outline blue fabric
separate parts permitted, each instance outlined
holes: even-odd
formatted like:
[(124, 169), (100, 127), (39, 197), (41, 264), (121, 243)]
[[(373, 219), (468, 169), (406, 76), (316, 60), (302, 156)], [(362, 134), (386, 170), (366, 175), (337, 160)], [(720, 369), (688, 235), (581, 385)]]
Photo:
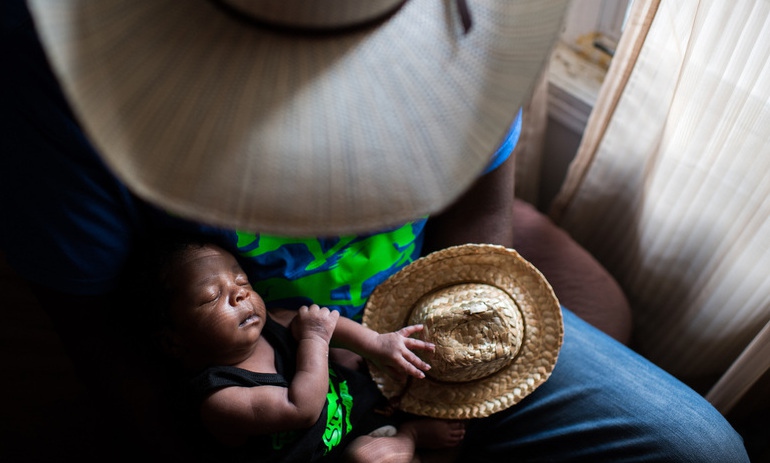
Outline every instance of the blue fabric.
[(419, 257), (422, 246), (425, 218), (375, 234), (326, 238), (293, 238), (239, 231), (236, 254), (252, 280), (254, 288), (264, 299), (268, 307), (295, 308), (313, 303), (339, 311), (342, 315), (359, 321), (365, 304), (373, 289), (393, 274)]
[(519, 109), (516, 117), (503, 142), (493, 155), (489, 165), (486, 168), (483, 173), (486, 174), (498, 168), (503, 162), (509, 158), (518, 142), (520, 136), (522, 125), (522, 109)]

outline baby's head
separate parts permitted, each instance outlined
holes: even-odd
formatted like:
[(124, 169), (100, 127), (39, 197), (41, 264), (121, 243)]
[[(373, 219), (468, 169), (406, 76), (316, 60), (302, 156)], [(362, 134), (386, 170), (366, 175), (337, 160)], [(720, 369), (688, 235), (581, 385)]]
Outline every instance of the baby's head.
[(155, 296), (164, 314), (161, 338), (165, 351), (173, 357), (178, 358), (188, 367), (197, 368), (215, 365), (233, 365), (247, 358), (253, 351), (260, 336), (267, 316), (264, 301), (252, 288), (245, 273), (233, 255), (216, 245), (204, 243), (187, 242), (168, 247), (163, 252), (157, 268), (157, 289)]

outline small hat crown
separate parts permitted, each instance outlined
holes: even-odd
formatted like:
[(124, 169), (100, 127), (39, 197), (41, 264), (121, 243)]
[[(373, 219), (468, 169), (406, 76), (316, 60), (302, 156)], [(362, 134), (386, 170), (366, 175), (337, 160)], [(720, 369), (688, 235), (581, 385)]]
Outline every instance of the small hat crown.
[(436, 348), (432, 354), (425, 354), (425, 359), (431, 366), (431, 370), (425, 373), (434, 380), (450, 382), (466, 382), (484, 378), (498, 372), (513, 362), (521, 348), (524, 335), (523, 317), (514, 300), (503, 290), (487, 284), (469, 283), (455, 285), (432, 292), (424, 296), (414, 305), (409, 324), (424, 324), (422, 338), (435, 344)]

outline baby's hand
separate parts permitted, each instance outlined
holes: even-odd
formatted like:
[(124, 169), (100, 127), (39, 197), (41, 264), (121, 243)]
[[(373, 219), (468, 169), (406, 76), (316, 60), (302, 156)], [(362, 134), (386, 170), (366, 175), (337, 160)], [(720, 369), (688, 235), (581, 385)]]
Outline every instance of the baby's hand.
[(339, 318), (339, 312), (331, 310), (325, 307), (322, 308), (315, 304), (308, 306), (304, 306), (300, 307), (290, 325), (293, 336), (298, 341), (311, 338), (318, 338), (328, 344), (331, 338)]
[(424, 371), (428, 371), (431, 367), (412, 351), (418, 349), (433, 352), (435, 348), (434, 344), (417, 339), (408, 336), (423, 330), (423, 325), (410, 325), (396, 332), (378, 334), (374, 348), (369, 358), (374, 364), (396, 380), (403, 381), (406, 374), (419, 378), (425, 378)]

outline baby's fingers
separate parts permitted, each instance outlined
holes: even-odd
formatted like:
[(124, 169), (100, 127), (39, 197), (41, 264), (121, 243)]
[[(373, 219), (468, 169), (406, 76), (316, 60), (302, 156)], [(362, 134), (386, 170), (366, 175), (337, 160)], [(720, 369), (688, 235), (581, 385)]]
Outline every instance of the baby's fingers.
[(397, 331), (397, 333), (398, 333), (404, 337), (407, 338), (413, 334), (423, 330), (424, 326), (421, 324), (415, 324), (417, 325), (413, 325), (407, 326)]
[(430, 366), (418, 358), (417, 360), (423, 365), (421, 367), (415, 366), (419, 364), (416, 362), (411, 362), (405, 359), (401, 362), (401, 366), (404, 372), (409, 375), (417, 378), (422, 379), (426, 377), (424, 371), (430, 370)]
[(435, 351), (435, 345), (432, 343), (418, 339), (412, 338), (404, 338), (404, 344), (408, 349), (413, 350), (423, 350), (431, 352)]
[(410, 351), (406, 351), (403, 355), (403, 360), (405, 361), (404, 368), (408, 374), (420, 378), (424, 378), (424, 372), (430, 370), (431, 366), (414, 353)]

